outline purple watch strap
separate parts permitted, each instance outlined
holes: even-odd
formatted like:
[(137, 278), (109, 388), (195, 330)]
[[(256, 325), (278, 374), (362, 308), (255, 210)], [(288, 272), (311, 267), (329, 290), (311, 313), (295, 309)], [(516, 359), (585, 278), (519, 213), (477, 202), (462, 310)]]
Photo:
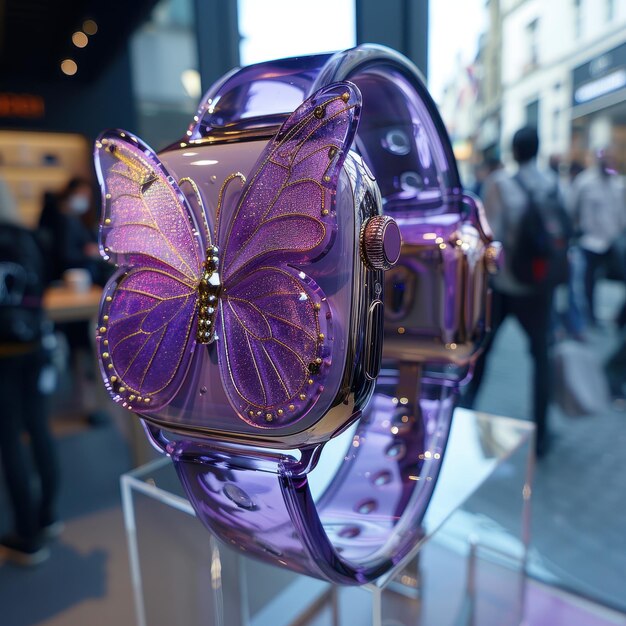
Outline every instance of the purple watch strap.
[(297, 471), (297, 464), (290, 465), (285, 459), (267, 460), (260, 468), (258, 456), (251, 451), (232, 454), (187, 441), (172, 444), (169, 450), (180, 478), (201, 521), (222, 540), (245, 553), (280, 566), (341, 584), (361, 584), (375, 579), (404, 557), (416, 545), (423, 533), (420, 524), (435, 484), (448, 434), (455, 395), (451, 387), (420, 386), (413, 366), (405, 366), (398, 389), (407, 384), (421, 397), (416, 404), (405, 396), (376, 394), (360, 422), (339, 471), (316, 504), (312, 498), (306, 472)]
[(190, 140), (237, 131), (247, 132), (262, 127), (277, 128), (296, 107), (314, 91), (333, 82), (349, 80), (358, 86), (364, 100), (355, 145), (375, 176), (384, 199), (386, 212), (395, 212), (409, 206), (411, 211), (459, 212), (462, 189), (451, 143), (436, 106), (415, 66), (404, 56), (384, 46), (366, 44), (343, 52), (277, 60), (246, 67), (229, 74), (211, 88), (202, 100), (194, 122), (186, 133)]
[[(423, 383), (419, 364), (392, 363), (391, 385), (380, 377), (373, 400), (360, 422), (342, 466), (320, 499), (315, 503), (308, 485), (309, 471), (314, 471), (316, 450), (309, 462), (239, 446), (213, 447), (207, 442), (187, 440), (170, 443), (167, 449), (199, 518), (221, 539), (250, 555), (299, 572), (342, 584), (361, 584), (375, 579), (408, 554), (422, 535), (420, 523), (433, 490), (449, 430), (456, 394), (455, 387), (442, 375), (441, 384)], [(414, 66), (401, 55), (381, 46), (367, 45), (341, 53), (270, 62), (238, 70), (226, 76), (208, 92), (187, 135), (192, 140), (223, 132), (246, 131), (259, 126), (277, 125), (314, 90), (335, 81), (348, 80), (358, 84), (365, 101), (355, 144), (379, 183), (387, 211), (417, 211), (424, 215), (461, 211), (461, 185), (448, 136), (434, 104)]]

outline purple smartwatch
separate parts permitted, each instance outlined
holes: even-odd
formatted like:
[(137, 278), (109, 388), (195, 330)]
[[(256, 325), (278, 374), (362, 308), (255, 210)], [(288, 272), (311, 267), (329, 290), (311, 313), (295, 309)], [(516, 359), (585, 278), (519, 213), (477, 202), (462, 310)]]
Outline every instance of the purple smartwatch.
[[(249, 555), (292, 570), (341, 584), (362, 584), (376, 579), (406, 555), (421, 537), (420, 524), (440, 468), (458, 386), (466, 377), (487, 325), (487, 274), (497, 269), (499, 253), (474, 198), (463, 192), (447, 133), (415, 67), (403, 56), (382, 46), (364, 45), (344, 52), (280, 60), (234, 70), (211, 87), (184, 138), (157, 155), (137, 137), (119, 130), (105, 132), (96, 140), (96, 166), (103, 193), (101, 253), (119, 267), (104, 290), (97, 337), (103, 380), (113, 399), (140, 416), (153, 445), (170, 456), (200, 520), (223, 540)], [(320, 498), (314, 501), (308, 484), (326, 442), (356, 424), (344, 462)]]

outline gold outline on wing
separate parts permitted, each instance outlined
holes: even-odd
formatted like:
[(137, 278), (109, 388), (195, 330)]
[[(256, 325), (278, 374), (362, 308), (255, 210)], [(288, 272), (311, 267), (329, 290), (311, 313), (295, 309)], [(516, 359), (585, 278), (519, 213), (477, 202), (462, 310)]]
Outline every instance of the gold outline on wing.
[(290, 213), (288, 214), (282, 214), (268, 220), (263, 225), (263, 227), (270, 225), (280, 220), (294, 217), (303, 220), (310, 220), (322, 227), (322, 231), (321, 235), (313, 245), (305, 248), (296, 248), (287, 246), (271, 248), (260, 252), (246, 260), (239, 266), (231, 269), (236, 259), (236, 257), (227, 268), (225, 265), (222, 277), (224, 282), (231, 280), (239, 274), (245, 273), (246, 268), (252, 263), (260, 258), (279, 252), (287, 251), (296, 254), (302, 254), (316, 250), (325, 239), (327, 232), (323, 223), (315, 217), (297, 213)]
[[(199, 266), (195, 271), (181, 255), (160, 227), (159, 223), (147, 201), (145, 195), (140, 193), (138, 197), (142, 203), (145, 210), (141, 212), (148, 217), (152, 225), (141, 222), (141, 225), (156, 230), (161, 236), (163, 241), (173, 254), (175, 258), (178, 258), (187, 271), (175, 267), (171, 268), (190, 278), (199, 279), (200, 270), (204, 257), (200, 244), (194, 234), (192, 213), (185, 197), (181, 190), (174, 187), (175, 181), (163, 171), (162, 166), (158, 167), (142, 156), (135, 154), (133, 150), (139, 150), (121, 138), (110, 139), (116, 149), (108, 154), (130, 169), (130, 176), (116, 168), (115, 164), (109, 168), (105, 178), (107, 192), (111, 191), (111, 201), (107, 213), (109, 217), (112, 212), (112, 205), (121, 197), (125, 195), (132, 196), (128, 192), (121, 194), (116, 192), (115, 176), (120, 176), (139, 186), (147, 179), (154, 177), (156, 185), (161, 192), (165, 191), (168, 200), (167, 204), (173, 203), (177, 213), (181, 214), (190, 240), (195, 243), (191, 252)], [(125, 224), (111, 226), (109, 230), (123, 228)], [(130, 253), (145, 254), (151, 258), (156, 258), (139, 250)], [(107, 248), (106, 235), (102, 244)], [(104, 148), (99, 150), (108, 151)]]
[[(231, 296), (227, 296), (226, 300), (240, 302), (252, 307), (261, 315), (264, 317), (270, 317), (295, 329), (301, 332), (315, 343), (317, 337), (310, 335), (306, 329), (288, 320), (286, 320), (275, 314), (262, 311), (259, 307), (248, 300)], [(273, 294), (267, 294), (270, 295), (299, 295), (297, 294), (284, 294), (277, 293)], [(270, 324), (270, 338), (274, 338)], [(252, 332), (256, 339), (263, 341), (264, 339), (260, 337), (256, 337)]]
[[(313, 109), (299, 121), (279, 140), (272, 146), (264, 160), (256, 170), (254, 175), (245, 189), (238, 202), (236, 210), (230, 221), (226, 235), (222, 261), (226, 270), (227, 254), (233, 226), (238, 219), (240, 212), (256, 181), (263, 172), (266, 164), (271, 160), (275, 153), (303, 129), (311, 121), (315, 118)], [(341, 109), (330, 117), (326, 117), (318, 124), (314, 128), (296, 147), (291, 162), (293, 161), (306, 140), (333, 119), (343, 113), (354, 109), (356, 105), (350, 105)], [(259, 225), (263, 224), (266, 217), (274, 204), (276, 199), (259, 219)], [(342, 100), (341, 96), (336, 96), (323, 103), (324, 108), (337, 100)], [(257, 228), (239, 248), (239, 253), (256, 233)], [(342, 146), (349, 131), (350, 125), (348, 123), (342, 142)], [(276, 195), (280, 195), (285, 185), (284, 183)], [(294, 165), (291, 163), (288, 171), (290, 175)]]
[[(283, 376), (279, 373), (273, 360), (269, 354), (265, 346), (261, 344), (261, 348), (267, 360), (271, 366), (275, 373), (279, 383), (283, 390), (285, 394), (285, 398), (282, 402), (286, 403), (290, 401), (294, 396), (290, 394), (290, 392), (285, 383)], [(280, 402), (274, 404), (270, 406), (275, 406), (281, 402)]]
[[(153, 332), (148, 332), (140, 328), (136, 332), (126, 335), (114, 344), (109, 343), (110, 362), (113, 364), (115, 373), (118, 377), (120, 383), (135, 394), (147, 396), (154, 396), (160, 393), (170, 385), (176, 376), (179, 367), (186, 353), (182, 349), (178, 354), (178, 359), (169, 378), (158, 389), (147, 391), (143, 390), (145, 379), (151, 368), (156, 354), (161, 346), (168, 327), (172, 320)], [(125, 379), (129, 370), (147, 343), (158, 331), (162, 335), (157, 341), (153, 352), (142, 374), (138, 389), (128, 383)], [(121, 374), (115, 363), (115, 358), (114, 354), (124, 342), (139, 335), (146, 335), (146, 340), (135, 353), (131, 361)], [(151, 307), (138, 312), (130, 316), (126, 316), (116, 321), (125, 322), (138, 315), (143, 315), (144, 319), (162, 302), (160, 301)], [(182, 342), (183, 346), (187, 345), (196, 314), (191, 314), (187, 323), (185, 337)], [(182, 311), (188, 304), (187, 302), (180, 306)], [(192, 293), (186, 296), (187, 300), (194, 297)], [(107, 309), (108, 312), (115, 300), (112, 300)], [(118, 290), (112, 292), (113, 299)], [(113, 341), (109, 337), (109, 342)]]
[[(231, 384), (234, 389), (244, 402), (247, 402), (246, 398), (241, 393), (234, 379), (230, 358), (230, 354), (228, 342), (226, 338), (226, 332), (223, 338), (225, 358)], [(267, 398), (263, 384), (257, 364), (248, 341), (250, 351), (253, 361), (261, 390), (266, 402)], [(224, 315), (224, 308), (222, 305), (219, 310), (222, 328), (225, 328)], [(245, 333), (245, 327), (244, 329), (244, 335)], [(261, 407), (258, 405), (253, 405), (256, 406)]]
[(200, 192), (195, 180), (190, 177), (183, 177), (177, 182), (182, 194), (182, 184), (187, 181), (191, 186), (194, 192), (200, 211), (204, 227), (207, 240), (205, 248), (212, 245), (212, 239), (206, 216), (206, 213), (204, 209), (204, 203)]
[[(296, 297), (304, 292), (309, 295), (306, 306), (310, 308), (316, 332), (315, 336), (311, 336), (307, 330), (272, 313), (268, 313), (260, 309), (251, 299), (241, 298), (224, 294), (221, 309), (221, 323), (224, 328), (223, 308), (226, 301), (244, 332), (257, 373), (259, 384), (265, 403), (261, 404), (251, 400), (241, 391), (234, 378), (230, 363), (230, 354), (228, 338), (226, 332), (221, 339), (224, 343), (224, 347), (231, 385), (241, 400), (250, 406), (258, 409), (269, 410), (283, 402), (281, 401), (271, 405), (267, 405), (267, 395), (264, 383), (259, 371), (250, 341), (250, 336), (258, 341), (276, 372), (280, 383), (283, 389), (287, 389), (288, 402), (296, 398), (303, 390), (308, 389), (307, 382), (309, 375), (307, 365), (317, 356), (317, 339), (320, 329), (320, 313), (313, 308), (314, 300), (310, 295), (311, 291), (299, 278), (288, 270), (280, 268), (263, 266), (247, 276), (253, 276), (262, 270), (276, 272), (283, 275), (296, 290), (292, 292), (273, 292), (277, 295)], [(245, 324), (241, 321), (240, 317), (230, 301), (235, 303), (240, 302), (254, 308), (265, 320), (271, 330), (267, 317), (271, 317), (283, 322), (301, 332), (311, 344), (310, 354), (305, 355), (306, 359), (287, 344), (272, 334), (267, 338), (258, 337), (253, 333), (249, 332)], [(290, 395), (284, 378), (276, 369), (272, 360), (265, 347), (270, 341), (290, 352), (300, 363), (302, 368), (300, 380), (296, 385), (296, 390)], [(264, 299), (269, 294), (261, 293), (257, 296)], [(311, 398), (311, 392), (307, 392), (307, 399)]]

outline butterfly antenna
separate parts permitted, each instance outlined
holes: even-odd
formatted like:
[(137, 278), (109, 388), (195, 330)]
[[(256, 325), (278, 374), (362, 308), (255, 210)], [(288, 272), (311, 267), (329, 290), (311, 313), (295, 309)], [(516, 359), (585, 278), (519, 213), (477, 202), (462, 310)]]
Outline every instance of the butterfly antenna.
[(223, 201), (228, 185), (236, 178), (240, 179), (242, 187), (246, 184), (246, 178), (240, 171), (235, 173), (231, 174), (224, 180), (218, 196), (218, 201), (216, 213), (215, 226), (215, 231), (214, 233), (215, 241), (217, 241), (219, 222)]
[(205, 206), (198, 187), (195, 181), (191, 178), (187, 177), (183, 177), (178, 181), (178, 185), (182, 188), (183, 183), (187, 182), (192, 188), (197, 201), (199, 206), (207, 240), (207, 247), (211, 247), (212, 243), (211, 233), (208, 224), (206, 216), (206, 211)]

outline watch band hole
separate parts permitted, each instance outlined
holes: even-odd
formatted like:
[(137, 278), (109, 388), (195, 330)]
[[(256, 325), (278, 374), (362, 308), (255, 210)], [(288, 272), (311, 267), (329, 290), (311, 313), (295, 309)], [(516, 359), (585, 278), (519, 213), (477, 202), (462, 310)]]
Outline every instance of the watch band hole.
[(385, 452), (386, 456), (393, 459), (397, 461), (401, 459), (405, 456), (406, 452), (406, 446), (402, 441), (398, 441), (389, 445)]
[(256, 506), (248, 494), (235, 484), (231, 483), (227, 483), (223, 488), (223, 493), (234, 503), (239, 507), (248, 510), (252, 510), (256, 509)]
[(383, 470), (374, 475), (372, 479), (373, 484), (378, 487), (383, 486), (391, 482), (392, 477), (391, 472), (387, 471), (388, 470)]
[(400, 185), (403, 190), (413, 192), (422, 190), (424, 186), (424, 182), (421, 176), (416, 172), (408, 171), (401, 174), (400, 179)]
[(356, 537), (361, 533), (361, 529), (357, 526), (348, 526), (341, 529), (338, 533), (339, 537), (348, 539)]
[(356, 512), (363, 515), (369, 514), (376, 510), (378, 506), (376, 501), (372, 499), (368, 499), (361, 502), (355, 507)]
[(409, 154), (411, 150), (411, 146), (407, 134), (402, 129), (394, 128), (387, 132), (382, 142), (383, 147), (392, 154), (402, 156)]

